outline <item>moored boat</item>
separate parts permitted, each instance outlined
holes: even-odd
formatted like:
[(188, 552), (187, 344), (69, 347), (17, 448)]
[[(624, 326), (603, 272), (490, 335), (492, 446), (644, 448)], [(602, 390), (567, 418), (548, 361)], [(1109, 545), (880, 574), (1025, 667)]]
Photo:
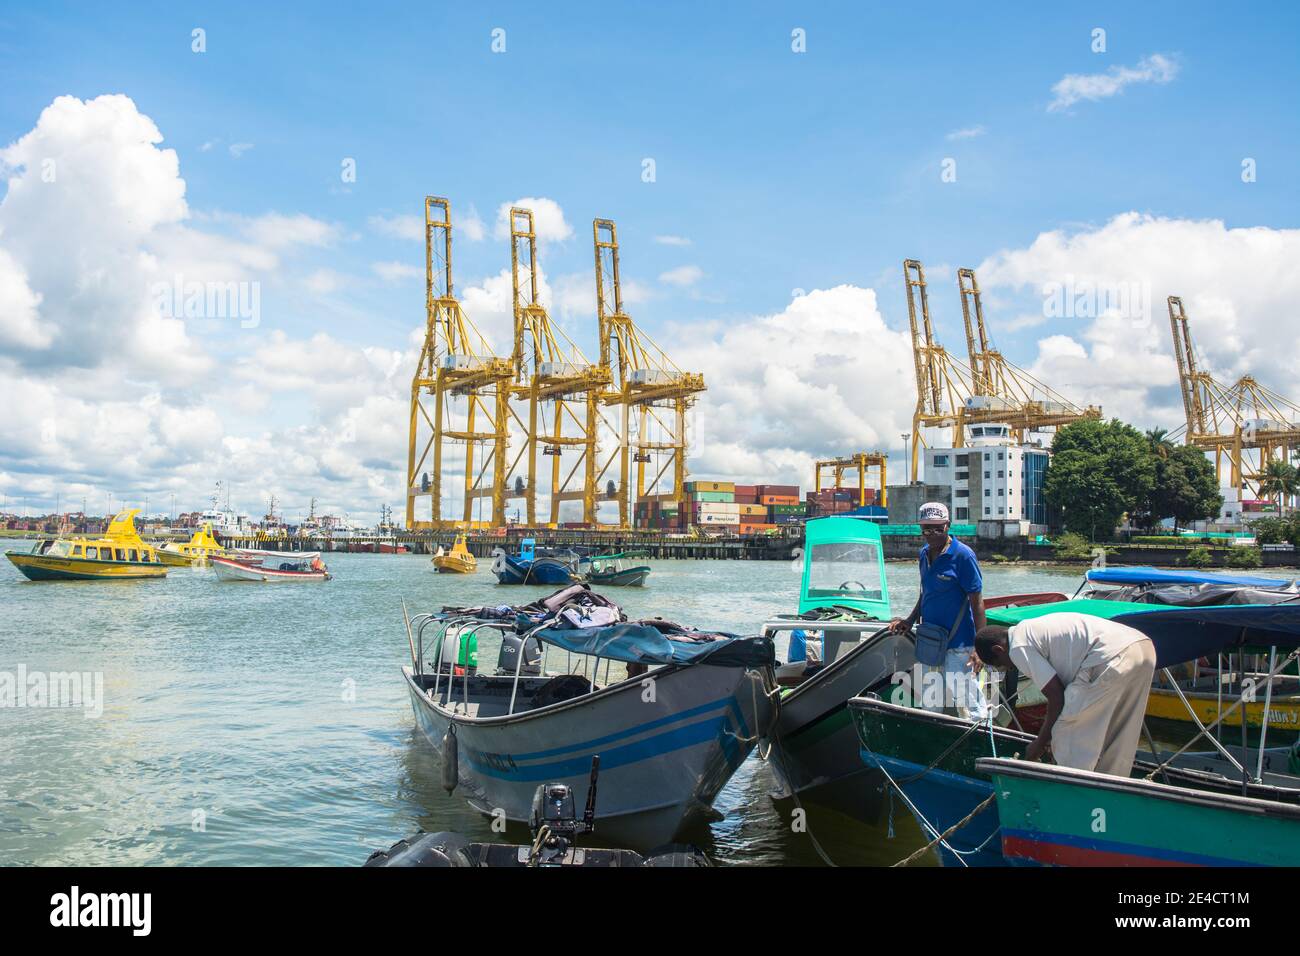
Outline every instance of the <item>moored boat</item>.
[(330, 580), (332, 576), (320, 558), (320, 552), (239, 551), (239, 557), (214, 557), (210, 559), (211, 566), (219, 580), (234, 582), (281, 583), (288, 582), (321, 582)]
[(646, 556), (644, 552), (625, 552), (584, 558), (578, 563), (577, 572), (588, 583), (596, 587), (618, 586), (639, 587), (644, 585), (651, 571), (650, 567), (642, 565), (630, 566), (624, 563), (627, 558)]
[(1023, 761), (985, 758), (976, 761), (978, 772), (991, 778), (1001, 825), (1002, 854), (1014, 864), (1081, 866), (1300, 866), (1300, 805), (1195, 789)]
[[(444, 786), (460, 791), (477, 811), (526, 823), (537, 784), (548, 781), (566, 784), (580, 801), (585, 796), (592, 757), (600, 756), (601, 831), (620, 845), (646, 849), (668, 842), (693, 821), (717, 818), (711, 802), (770, 725), (772, 648), (769, 639), (693, 631), (659, 620), (628, 623), (618, 607), (578, 585), (521, 608), (446, 609), (411, 621), (412, 664), (402, 668), (418, 727), (443, 760)], [(445, 644), (491, 627), (503, 632), (502, 657), (493, 676), (426, 661), (424, 631), (433, 626), (430, 661), (445, 661)], [(632, 677), (611, 679), (611, 662), (631, 665)], [(545, 669), (551, 659), (565, 666), (559, 673)]]
[(474, 573), (477, 569), (477, 561), (474, 555), (468, 550), (466, 536), (460, 533), (456, 538), (452, 548), (445, 553), (439, 545), (438, 553), (433, 556), (432, 563), (436, 571), (442, 573)]
[(6, 556), (23, 575), (34, 581), (73, 580), (121, 580), (165, 577), (168, 568), (160, 559), (156, 549), (139, 537), (134, 525), (134, 517), (140, 509), (128, 509), (115, 515), (102, 537), (74, 536), (39, 541), (30, 552), (6, 551)]
[(157, 550), (160, 560), (169, 566), (176, 567), (205, 567), (211, 557), (224, 556), (229, 552), (215, 539), (210, 522), (204, 522), (203, 526), (195, 532), (188, 542), (169, 542), (160, 546)]
[(536, 548), (535, 539), (530, 538), (521, 540), (521, 549), (519, 555), (508, 555), (501, 549), (495, 549), (492, 570), (501, 585), (564, 585), (578, 582), (582, 579), (577, 572), (578, 555), (572, 552), (541, 552)]

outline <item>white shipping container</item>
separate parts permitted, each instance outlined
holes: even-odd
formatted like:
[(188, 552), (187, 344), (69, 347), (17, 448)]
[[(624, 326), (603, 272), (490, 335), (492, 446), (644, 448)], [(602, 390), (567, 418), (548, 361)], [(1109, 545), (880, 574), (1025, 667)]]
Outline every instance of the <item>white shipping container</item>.
[(695, 509), (698, 513), (706, 513), (723, 514), (737, 516), (740, 514), (740, 505), (733, 502), (697, 502)]

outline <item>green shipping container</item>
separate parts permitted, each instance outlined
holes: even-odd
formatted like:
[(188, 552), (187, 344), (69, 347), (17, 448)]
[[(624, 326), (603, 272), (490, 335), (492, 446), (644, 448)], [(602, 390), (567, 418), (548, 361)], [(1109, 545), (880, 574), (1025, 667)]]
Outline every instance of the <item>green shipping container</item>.
[(734, 503), (734, 492), (695, 491), (689, 494), (690, 501), (721, 503)]
[(772, 515), (804, 515), (807, 511), (807, 506), (803, 504), (797, 505), (774, 505), (770, 506)]

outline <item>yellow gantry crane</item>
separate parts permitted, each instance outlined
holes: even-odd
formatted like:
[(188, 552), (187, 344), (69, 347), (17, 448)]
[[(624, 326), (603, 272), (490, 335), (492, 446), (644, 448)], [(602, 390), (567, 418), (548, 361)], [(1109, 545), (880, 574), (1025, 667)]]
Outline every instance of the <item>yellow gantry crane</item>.
[[(1181, 431), (1186, 444), (1214, 451), (1217, 474), (1221, 485), (1231, 485), (1243, 498), (1247, 491), (1260, 496), (1259, 483), (1270, 460), (1290, 460), (1293, 450), (1300, 446), (1300, 407), (1262, 385), (1253, 376), (1245, 375), (1230, 387), (1222, 385), (1208, 372), (1198, 367), (1185, 309), (1180, 297), (1170, 295), (1167, 300), (1174, 349), (1186, 422)], [(1229, 472), (1226, 483), (1223, 474), (1226, 461)]]
[(920, 450), (925, 441), (923, 428), (950, 428), (952, 448), (965, 447), (967, 426), (982, 423), (1008, 424), (1013, 440), (1023, 443), (1030, 432), (1046, 430), (1086, 418), (1101, 418), (1099, 406), (1078, 407), (1014, 364), (990, 346), (979, 289), (973, 269), (959, 269), (957, 276), (968, 350), (968, 365), (948, 354), (934, 335), (923, 265), (910, 258), (903, 263), (917, 390), (909, 480), (918, 479)]
[[(636, 325), (624, 310), (616, 225), (609, 219), (593, 220), (600, 362), (600, 367), (610, 374), (612, 384), (600, 400), (605, 405), (619, 408), (621, 415), (615, 427), (618, 445), (597, 474), (596, 483), (615, 483), (620, 527), (629, 527), (634, 503), (642, 501), (683, 502), (688, 445), (687, 413), (705, 387), (703, 374), (682, 371)], [(616, 465), (617, 483), (607, 477)], [(630, 469), (634, 463), (636, 473), (634, 486)]]
[(879, 493), (875, 503), (883, 507), (887, 505), (886, 493), (887, 479), (887, 457), (882, 451), (856, 453), (852, 457), (817, 461), (815, 465), (815, 490), (819, 492), (823, 490), (822, 477), (823, 468), (831, 473), (834, 484), (827, 486), (836, 489), (843, 488), (843, 475), (846, 470), (857, 470), (858, 507), (867, 505), (866, 496), (867, 478), (869, 470), (874, 467), (879, 468)]
[[(528, 525), (535, 525), (538, 482), (538, 445), (544, 458), (551, 457), (550, 524), (559, 523), (561, 502), (568, 500), (582, 501), (582, 522), (596, 523), (598, 403), (611, 383), (609, 368), (591, 364), (562, 330), (553, 325), (539, 298), (539, 268), (533, 211), (515, 207), (510, 212), (514, 331), (512, 359), (516, 375), (513, 396), (527, 402), (527, 421), (510, 410), (528, 437), (506, 473), (504, 497), (524, 497)], [(562, 475), (562, 453), (567, 450), (577, 451), (578, 457), (566, 475)]]
[[(505, 524), (505, 495), (510, 396), (515, 376), (514, 362), (494, 356), (488, 343), (464, 312), (454, 294), (452, 271), (452, 227), (449, 202), (445, 198), (425, 197), (426, 260), (426, 332), (419, 363), (412, 381), (408, 453), (406, 525), (409, 529), (473, 526), (473, 504), (480, 499), (491, 499), (491, 525), (500, 526)], [(442, 513), (443, 469), (449, 464), (447, 451), (463, 445), (464, 502), (463, 519), (445, 519)], [(416, 516), (417, 499), (431, 497), (431, 514), (427, 521)], [(457, 414), (461, 398), (465, 399), (463, 414)], [(434, 396), (432, 414), (428, 406), (428, 395)]]

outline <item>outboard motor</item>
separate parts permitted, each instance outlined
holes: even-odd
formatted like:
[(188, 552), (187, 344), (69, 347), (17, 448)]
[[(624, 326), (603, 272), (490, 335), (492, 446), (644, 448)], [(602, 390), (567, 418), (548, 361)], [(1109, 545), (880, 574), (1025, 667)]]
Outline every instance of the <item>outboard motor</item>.
[(596, 755), (592, 759), (588, 797), (582, 819), (578, 820), (572, 788), (562, 783), (550, 783), (539, 786), (534, 795), (530, 820), (530, 829), (534, 837), (533, 850), (527, 861), (527, 866), (555, 866), (564, 864), (577, 836), (594, 830), (595, 808), (600, 757)]
[[(523, 676), (540, 676), (542, 672), (541, 664), (543, 656), (540, 641), (534, 637), (523, 638), (513, 633), (503, 634), (497, 665), (497, 675), (506, 676), (513, 676), (519, 667), (518, 673)], [(523, 653), (523, 660), (521, 665), (518, 656)]]

